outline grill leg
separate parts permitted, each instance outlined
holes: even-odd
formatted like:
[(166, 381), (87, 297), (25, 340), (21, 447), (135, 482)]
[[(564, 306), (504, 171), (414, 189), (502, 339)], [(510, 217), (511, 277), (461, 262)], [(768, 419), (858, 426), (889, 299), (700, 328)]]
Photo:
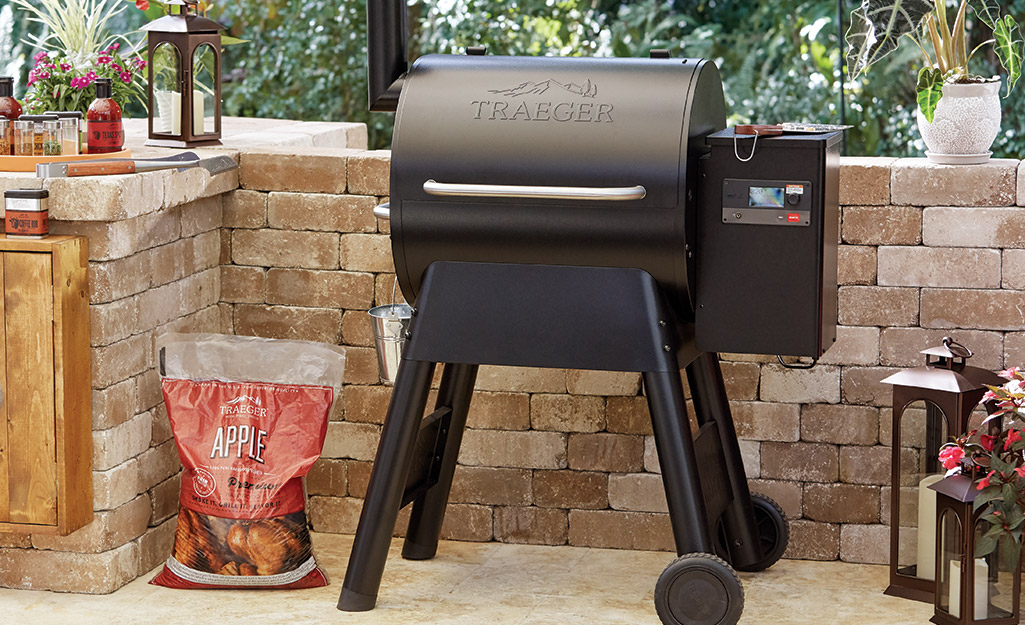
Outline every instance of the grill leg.
[(761, 544), (754, 517), (754, 513), (740, 449), (719, 363), (718, 355), (714, 353), (703, 353), (685, 368), (692, 393), (696, 416), (700, 425), (714, 420), (717, 424), (728, 482), (732, 492), (732, 502), (724, 509), (722, 517), (732, 564), (736, 567), (742, 568), (762, 559)]
[(403, 360), (399, 369), (383, 428), (366, 495), (338, 603), (338, 609), (346, 611), (364, 611), (372, 609), (375, 605), (394, 527), (398, 514), (412, 455), (427, 399), (435, 365), (431, 362)]
[(418, 499), (414, 503), (401, 556), (407, 559), (418, 560), (431, 558), (436, 554), (438, 542), (468, 411), (471, 402), (478, 366), (466, 364), (446, 364), (443, 373), (436, 408), (451, 407), (450, 421), (439, 434), (445, 437), (445, 445), (442, 453), (440, 470), (437, 483)]
[(704, 501), (700, 485), (693, 441), (687, 416), (679, 370), (668, 366), (668, 371), (645, 372), (643, 376), (667, 501), (678, 555), (695, 552), (714, 553), (708, 525)]

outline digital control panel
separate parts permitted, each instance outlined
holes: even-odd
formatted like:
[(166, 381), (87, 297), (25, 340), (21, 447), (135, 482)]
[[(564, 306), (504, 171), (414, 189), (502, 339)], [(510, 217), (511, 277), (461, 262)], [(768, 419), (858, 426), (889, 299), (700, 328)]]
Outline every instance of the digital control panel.
[(729, 224), (749, 224), (800, 227), (810, 226), (813, 203), (812, 184), (808, 181), (725, 179), (723, 183), (722, 196), (722, 222)]

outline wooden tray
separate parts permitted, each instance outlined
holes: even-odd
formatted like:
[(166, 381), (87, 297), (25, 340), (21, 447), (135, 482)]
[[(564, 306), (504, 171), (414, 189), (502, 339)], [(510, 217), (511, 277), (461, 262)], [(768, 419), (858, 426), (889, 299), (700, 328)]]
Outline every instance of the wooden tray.
[(126, 158), (131, 157), (131, 150), (126, 148), (120, 151), (96, 154), (88, 154), (57, 156), (0, 156), (0, 171), (13, 172), (35, 172), (37, 163), (63, 162), (80, 161), (110, 158)]

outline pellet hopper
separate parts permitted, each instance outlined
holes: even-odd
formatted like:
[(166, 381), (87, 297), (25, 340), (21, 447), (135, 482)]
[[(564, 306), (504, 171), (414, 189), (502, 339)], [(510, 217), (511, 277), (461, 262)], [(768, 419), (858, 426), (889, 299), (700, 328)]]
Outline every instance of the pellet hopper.
[[(735, 570), (756, 571), (772, 565), (785, 551), (789, 527), (780, 507), (768, 497), (750, 495), (717, 355), (718, 351), (819, 357), (835, 340), (839, 133), (740, 139), (728, 128), (720, 74), (712, 61), (673, 58), (659, 51), (644, 59), (493, 56), (473, 47), (464, 55), (428, 55), (406, 64), (405, 6), (401, 0), (368, 0), (370, 102), (373, 111), (395, 111), (390, 202), (374, 211), (390, 219), (392, 248), (399, 286), (414, 310), (338, 606), (348, 612), (374, 608), (394, 524), (401, 506), (413, 505), (402, 555), (409, 559), (434, 557), (478, 366), (482, 364), (642, 372), (678, 556), (659, 577), (655, 592), (656, 611), (666, 625), (733, 624), (740, 618), (744, 595)], [(699, 430), (691, 435), (679, 369), (686, 368)], [(435, 366), (444, 365), (436, 406), (423, 416)]]

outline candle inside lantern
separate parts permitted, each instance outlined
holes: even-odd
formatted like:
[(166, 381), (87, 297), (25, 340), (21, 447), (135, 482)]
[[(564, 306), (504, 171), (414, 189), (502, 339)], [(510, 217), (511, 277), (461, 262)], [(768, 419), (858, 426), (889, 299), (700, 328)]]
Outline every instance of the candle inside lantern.
[(917, 548), (917, 561), (916, 577), (929, 580), (935, 580), (936, 518), (936, 492), (928, 487), (943, 479), (943, 475), (928, 475), (921, 481), (919, 486)]
[[(987, 618), (989, 597), (988, 596), (988, 565), (984, 559), (978, 558), (975, 561), (974, 580), (974, 619), (979, 620)], [(950, 596), (949, 613), (956, 618), (960, 618), (961, 561), (950, 561)]]

